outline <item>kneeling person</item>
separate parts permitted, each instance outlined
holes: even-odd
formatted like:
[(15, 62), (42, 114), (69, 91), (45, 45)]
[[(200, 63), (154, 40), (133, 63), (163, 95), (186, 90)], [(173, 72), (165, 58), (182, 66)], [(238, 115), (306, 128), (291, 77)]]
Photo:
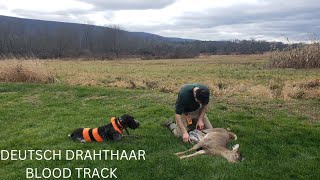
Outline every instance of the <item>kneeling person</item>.
[(180, 91), (176, 102), (175, 113), (175, 117), (177, 125), (171, 121), (167, 125), (174, 135), (182, 138), (184, 142), (189, 142), (190, 138), (188, 133), (192, 126), (200, 130), (205, 129), (209, 129), (213, 127), (207, 117), (206, 112), (208, 107), (210, 92), (207, 86), (200, 84), (187, 84), (182, 87)]

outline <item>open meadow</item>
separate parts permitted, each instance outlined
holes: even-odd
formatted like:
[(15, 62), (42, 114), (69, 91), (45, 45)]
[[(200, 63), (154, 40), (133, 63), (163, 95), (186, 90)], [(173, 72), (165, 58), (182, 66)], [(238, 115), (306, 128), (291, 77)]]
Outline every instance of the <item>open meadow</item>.
[[(0, 179), (26, 179), (26, 168), (75, 168), (79, 167), (98, 168), (117, 168), (116, 174), (118, 179), (320, 179), (320, 150), (320, 69), (268, 69), (267, 55), (229, 55), (227, 56), (203, 56), (194, 59), (140, 60), (136, 59), (128, 60), (98, 61), (74, 60), (0, 60), (0, 119), (1, 129), (0, 150), (86, 150), (145, 150), (145, 160), (39, 160), (0, 160)], [(238, 136), (238, 140), (230, 145), (238, 143), (245, 160), (239, 163), (231, 164), (221, 157), (200, 156), (187, 160), (180, 160), (174, 153), (188, 149), (192, 145), (183, 143), (181, 139), (175, 137), (161, 125), (174, 115), (175, 102), (178, 91), (183, 84), (196, 82), (208, 85), (212, 93), (208, 115), (209, 119), (214, 127), (230, 128)], [(119, 116), (125, 113), (131, 114), (141, 122), (141, 128), (129, 132), (136, 137), (124, 138), (122, 142), (92, 143), (81, 144), (73, 142), (67, 135), (77, 127), (94, 127), (103, 125), (109, 122), (113, 115)], [(27, 76), (31, 71), (33, 75), (40, 77), (50, 76), (54, 83), (31, 83), (34, 79)], [(15, 82), (14, 77), (23, 74), (27, 77), (25, 82)], [(70, 179), (77, 179), (76, 173)]]

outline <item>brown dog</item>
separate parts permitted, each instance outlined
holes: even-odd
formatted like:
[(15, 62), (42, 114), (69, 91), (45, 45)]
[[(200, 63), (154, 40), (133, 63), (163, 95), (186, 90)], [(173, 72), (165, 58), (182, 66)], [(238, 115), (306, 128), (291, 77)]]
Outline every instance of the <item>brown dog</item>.
[[(225, 158), (231, 163), (237, 162), (241, 160), (241, 156), (239, 152), (239, 144), (234, 145), (232, 150), (227, 149), (227, 144), (232, 140), (236, 140), (237, 136), (233, 133), (229, 132), (225, 129), (221, 128), (215, 128), (211, 129), (207, 129), (202, 132), (206, 134), (202, 139), (190, 149), (182, 152), (177, 153), (175, 154), (181, 158), (179, 159), (190, 158), (198, 155), (205, 154), (213, 155), (217, 156), (221, 156)], [(193, 151), (197, 151), (195, 150), (200, 150), (190, 155), (184, 155), (185, 153)]]

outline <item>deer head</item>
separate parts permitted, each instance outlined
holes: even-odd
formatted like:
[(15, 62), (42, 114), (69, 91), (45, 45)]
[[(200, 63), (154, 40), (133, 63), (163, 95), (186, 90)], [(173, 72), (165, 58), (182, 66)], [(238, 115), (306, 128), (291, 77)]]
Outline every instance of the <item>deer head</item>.
[(225, 156), (228, 161), (228, 162), (233, 163), (240, 161), (241, 161), (242, 158), (239, 151), (239, 144), (237, 144), (233, 146), (231, 152), (230, 150), (226, 152), (225, 151)]

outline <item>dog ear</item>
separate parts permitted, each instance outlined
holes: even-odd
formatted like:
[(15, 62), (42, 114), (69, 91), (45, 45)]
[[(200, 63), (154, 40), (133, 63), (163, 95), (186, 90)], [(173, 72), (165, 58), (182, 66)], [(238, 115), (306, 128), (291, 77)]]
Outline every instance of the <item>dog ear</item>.
[(134, 120), (134, 117), (131, 116), (127, 114), (125, 114), (121, 116), (121, 119), (126, 120), (130, 120), (128, 121), (133, 120)]
[(120, 117), (123, 119), (128, 119), (126, 118), (131, 117), (127, 114), (124, 114)]

